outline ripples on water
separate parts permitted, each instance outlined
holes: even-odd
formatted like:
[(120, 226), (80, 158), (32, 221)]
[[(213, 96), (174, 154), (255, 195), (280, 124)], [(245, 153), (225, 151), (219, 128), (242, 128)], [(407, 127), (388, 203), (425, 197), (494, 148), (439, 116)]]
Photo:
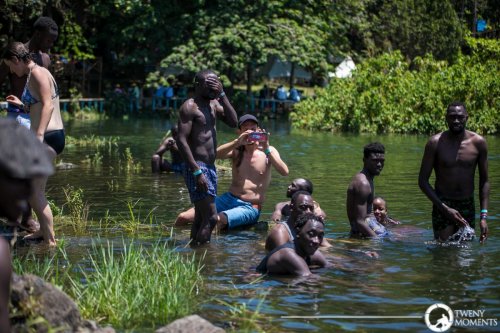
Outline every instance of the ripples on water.
[[(290, 168), (290, 177), (281, 177), (275, 172), (261, 219), (268, 219), (275, 203), (285, 199), (286, 188), (293, 178), (304, 177), (311, 179), (315, 186), (313, 195), (327, 214), (327, 236), (334, 246), (324, 251), (335, 267), (322, 270), (309, 279), (259, 277), (253, 270), (264, 255), (265, 230), (248, 230), (213, 236), (213, 244), (194, 250), (186, 246), (190, 228), (178, 227), (173, 230), (180, 251), (202, 255), (206, 250), (204, 271), (207, 286), (203, 316), (219, 324), (227, 322), (227, 308), (215, 299), (231, 302), (246, 302), (249, 309), (255, 309), (264, 293), (268, 293), (259, 310), (270, 317), (261, 326), (270, 331), (362, 331), (373, 332), (402, 331), (427, 331), (422, 319), (281, 319), (282, 316), (348, 315), (382, 315), (389, 316), (422, 315), (431, 304), (442, 302), (456, 309), (484, 309), (489, 317), (500, 317), (498, 259), (500, 248), (496, 235), (500, 232), (498, 221), (500, 170), (500, 138), (488, 138), (490, 153), (490, 237), (486, 245), (479, 245), (476, 239), (465, 246), (444, 247), (433, 243), (430, 218), (431, 204), (420, 191), (417, 184), (419, 166), (427, 136), (396, 136), (340, 135), (292, 131), (286, 122), (274, 121), (263, 124), (271, 134), (270, 139)], [(169, 229), (178, 213), (191, 205), (182, 177), (176, 174), (150, 175), (149, 158), (170, 125), (168, 120), (124, 120), (113, 120), (88, 124), (72, 123), (67, 126), (68, 134), (77, 137), (84, 134), (121, 136), (121, 148), (130, 147), (134, 157), (142, 162), (146, 169), (137, 174), (123, 173), (105, 157), (102, 168), (85, 167), (81, 161), (91, 150), (68, 147), (62, 156), (63, 161), (80, 165), (79, 169), (60, 171), (49, 180), (50, 196), (59, 204), (63, 202), (61, 187), (67, 184), (83, 188), (85, 197), (91, 207), (91, 218), (98, 220), (108, 212), (112, 215), (126, 211), (126, 202), (139, 200), (144, 214), (153, 208), (158, 223)], [(376, 139), (386, 145), (386, 165), (381, 175), (375, 179), (376, 193), (387, 200), (389, 214), (404, 223), (392, 229), (392, 236), (382, 240), (352, 240), (347, 237), (349, 228), (345, 212), (345, 194), (350, 178), (362, 168), (362, 146)], [(73, 237), (70, 232), (63, 232), (72, 253), (84, 253), (93, 239)], [(234, 138), (233, 132), (222, 126), (219, 130), (219, 144)], [(122, 236), (96, 229), (95, 236), (119, 241)], [(230, 176), (222, 176), (219, 185), (219, 194), (229, 187)], [(377, 251), (379, 259), (369, 258), (361, 251)], [(142, 242), (155, 237), (144, 234)]]

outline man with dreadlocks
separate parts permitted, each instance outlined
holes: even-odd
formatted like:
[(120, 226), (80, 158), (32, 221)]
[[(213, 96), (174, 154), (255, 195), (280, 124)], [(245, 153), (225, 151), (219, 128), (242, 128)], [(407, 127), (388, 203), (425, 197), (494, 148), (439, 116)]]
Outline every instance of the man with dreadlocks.
[[(238, 122), (238, 138), (218, 147), (217, 154), (217, 159), (232, 159), (232, 181), (228, 191), (221, 196), (217, 196), (215, 201), (218, 214), (217, 227), (221, 230), (253, 225), (258, 222), (262, 205), (265, 199), (265, 195), (271, 180), (271, 171), (273, 166), (282, 176), (288, 176), (288, 167), (281, 159), (277, 149), (269, 145), (269, 136), (259, 129), (259, 122), (255, 116), (248, 114), (241, 116)], [(176, 221), (176, 225), (185, 224), (194, 220), (194, 209), (180, 213)]]

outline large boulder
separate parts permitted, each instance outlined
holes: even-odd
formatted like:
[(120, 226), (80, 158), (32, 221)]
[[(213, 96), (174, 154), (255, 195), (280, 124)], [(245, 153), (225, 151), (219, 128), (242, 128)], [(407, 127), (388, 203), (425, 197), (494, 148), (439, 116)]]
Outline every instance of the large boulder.
[(199, 333), (225, 333), (225, 330), (219, 327), (215, 326), (208, 321), (197, 315), (191, 315), (186, 317), (178, 319), (168, 325), (161, 328), (155, 331), (155, 333), (190, 333), (194, 332)]
[(77, 306), (73, 300), (63, 292), (38, 276), (26, 274), (22, 276), (13, 274), (11, 286), (11, 309), (10, 313), (11, 319), (12, 332), (32, 332), (43, 333), (55, 330), (59, 332), (112, 333), (115, 331), (111, 328), (102, 329), (92, 322), (83, 320)]

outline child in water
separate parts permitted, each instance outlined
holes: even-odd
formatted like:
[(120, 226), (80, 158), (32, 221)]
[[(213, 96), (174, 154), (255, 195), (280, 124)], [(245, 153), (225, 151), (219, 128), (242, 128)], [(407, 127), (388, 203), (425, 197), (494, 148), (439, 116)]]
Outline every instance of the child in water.
[(387, 227), (387, 226), (401, 224), (401, 222), (394, 219), (388, 216), (386, 201), (381, 197), (375, 197), (373, 201), (373, 213), (377, 221), (383, 225)]

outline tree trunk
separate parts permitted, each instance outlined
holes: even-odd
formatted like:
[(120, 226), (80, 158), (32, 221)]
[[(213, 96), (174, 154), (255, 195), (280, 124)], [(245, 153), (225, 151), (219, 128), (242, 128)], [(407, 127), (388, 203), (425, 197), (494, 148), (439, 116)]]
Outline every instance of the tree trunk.
[(295, 62), (292, 61), (291, 64), (291, 68), (290, 77), (289, 86), (291, 89), (294, 85), (295, 68)]

